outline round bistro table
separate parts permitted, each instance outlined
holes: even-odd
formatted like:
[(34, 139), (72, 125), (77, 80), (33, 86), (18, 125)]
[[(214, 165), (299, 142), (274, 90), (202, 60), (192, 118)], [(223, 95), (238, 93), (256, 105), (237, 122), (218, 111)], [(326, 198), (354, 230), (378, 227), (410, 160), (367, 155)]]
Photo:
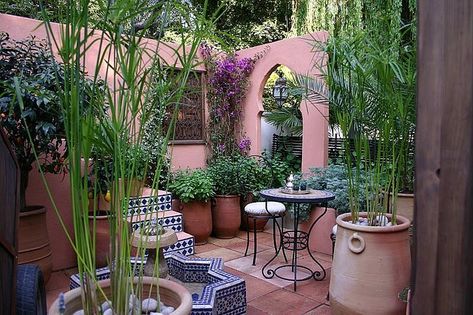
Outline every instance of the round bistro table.
[[(270, 266), (271, 262), (278, 256), (279, 250), (276, 253), (262, 268), (263, 276), (268, 279), (275, 277), (293, 282), (295, 292), (297, 290), (296, 283), (302, 281), (312, 278), (317, 281), (323, 280), (327, 274), (323, 267), (312, 254), (309, 247), (310, 235), (315, 225), (327, 212), (327, 202), (334, 199), (335, 195), (331, 192), (319, 190), (310, 190), (303, 192), (294, 192), (290, 193), (281, 188), (274, 189), (266, 189), (261, 191), (260, 195), (268, 201), (276, 201), (294, 204), (294, 225), (293, 230), (282, 231), (278, 224), (278, 228), (282, 237), (279, 249), (291, 250), (293, 254), (291, 264), (282, 265), (272, 269)], [(310, 227), (308, 232), (301, 231), (298, 229), (300, 210), (300, 204), (318, 204), (325, 208), (324, 212), (314, 220)], [(308, 253), (314, 262), (319, 266), (321, 270), (314, 270), (302, 265), (298, 265), (297, 260), (297, 252), (307, 249)], [(309, 273), (302, 276), (298, 277), (297, 272), (298, 268)], [(290, 277), (280, 273), (290, 268)]]

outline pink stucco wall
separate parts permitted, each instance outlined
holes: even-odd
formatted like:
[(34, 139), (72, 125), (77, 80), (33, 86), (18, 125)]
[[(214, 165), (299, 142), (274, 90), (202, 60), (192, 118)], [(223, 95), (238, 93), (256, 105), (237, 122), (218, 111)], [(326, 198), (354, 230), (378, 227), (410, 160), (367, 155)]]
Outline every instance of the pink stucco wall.
[[(57, 270), (71, 267), (76, 265), (76, 260), (74, 252), (65, 235), (49, 199), (39, 174), (35, 169), (30, 174), (30, 181), (27, 192), (27, 204), (43, 204), (47, 209), (47, 218), (48, 232), (52, 249), (53, 269)], [(4, 14), (0, 14), (0, 31), (9, 33), (10, 37), (16, 39), (22, 39), (32, 35), (41, 39), (46, 39), (46, 31), (39, 21), (31, 19)], [(52, 194), (57, 203), (57, 206), (67, 229), (72, 232), (72, 219), (69, 189), (69, 176), (47, 174), (47, 179)], [(205, 145), (180, 145), (174, 145), (173, 152), (173, 169), (181, 167), (185, 168), (188, 167), (192, 168), (205, 166)], [(98, 43), (92, 44), (85, 62), (86, 68), (91, 73), (95, 69), (96, 61), (96, 57), (99, 51)], [(160, 56), (166, 60), (169, 64), (174, 64), (172, 50), (164, 45), (162, 45), (160, 51)], [(59, 37), (60, 25), (53, 23), (52, 28), (58, 39)], [(156, 41), (148, 39), (147, 44), (150, 50), (156, 46)], [(206, 71), (202, 63), (196, 67), (196, 70)], [(104, 78), (105, 67), (103, 67), (100, 72)]]
[[(241, 57), (252, 57), (258, 52), (266, 51), (265, 57), (258, 60), (250, 77), (250, 86), (243, 105), (244, 119), (243, 124), (245, 133), (252, 141), (251, 154), (261, 154), (261, 138), (260, 121), (263, 110), (262, 97), (265, 84), (271, 73), (280, 65), (286, 66), (296, 73), (313, 77), (320, 74), (320, 69), (314, 66), (322, 63), (326, 56), (323, 52), (314, 49), (314, 40), (321, 41), (326, 41), (328, 34), (324, 32), (317, 32), (309, 35), (282, 40), (270, 44), (254, 47), (236, 52)], [(305, 173), (310, 167), (327, 165), (328, 155), (328, 105), (323, 103), (309, 104), (304, 101), (300, 104), (303, 117), (303, 147), (302, 168)]]
[[(299, 73), (313, 75), (318, 73), (313, 67), (314, 60), (319, 60), (325, 56), (319, 52), (313, 53), (309, 36), (289, 39), (269, 44), (269, 49), (265, 57), (259, 60), (250, 78), (251, 84), (244, 105), (244, 125), (245, 131), (252, 141), (252, 154), (260, 152), (260, 118), (262, 110), (262, 91), (269, 75), (278, 65), (284, 65)], [(37, 171), (33, 170), (30, 176), (30, 183), (27, 193), (27, 203), (45, 205), (48, 210), (47, 217), (48, 230), (53, 254), (53, 270), (68, 268), (76, 265), (75, 255), (54, 212), (39, 175)], [(328, 114), (328, 107), (323, 104), (309, 105), (305, 107), (303, 103), (301, 107), (304, 121), (303, 142), (303, 169), (307, 171), (308, 167), (325, 165), (327, 161), (327, 122), (325, 118)], [(22, 39), (32, 35), (38, 38), (46, 38), (45, 26), (40, 26), (40, 21), (8, 15), (0, 14), (0, 31), (8, 32), (13, 39)], [(204, 144), (176, 144), (170, 147), (172, 158), (172, 169), (204, 167), (206, 159), (206, 148)], [(69, 189), (69, 178), (65, 176), (48, 174), (47, 179), (51, 190), (67, 229), (72, 232), (72, 219)], [(93, 55), (98, 53), (98, 44), (93, 44), (90, 51), (90, 56), (86, 61), (86, 68), (90, 71), (95, 68), (96, 61)], [(252, 56), (263, 49), (266, 45), (237, 52), (241, 57)], [(171, 50), (163, 47), (159, 54), (172, 63), (172, 57)], [(323, 32), (311, 34), (319, 40), (326, 40), (327, 34)], [(53, 24), (53, 32), (59, 33), (59, 24)], [(150, 48), (157, 44), (154, 40), (149, 40), (148, 44)], [(205, 71), (201, 63), (196, 70)], [(105, 67), (100, 73), (105, 73)], [(209, 117), (206, 111), (204, 117)]]

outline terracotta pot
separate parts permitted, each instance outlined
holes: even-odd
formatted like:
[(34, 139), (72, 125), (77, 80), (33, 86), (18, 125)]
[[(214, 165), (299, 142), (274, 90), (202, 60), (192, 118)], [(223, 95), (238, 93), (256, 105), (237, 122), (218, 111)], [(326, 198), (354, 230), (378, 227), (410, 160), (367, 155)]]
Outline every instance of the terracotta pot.
[[(399, 215), (405, 217), (411, 221), (412, 223), (414, 216), (414, 194), (408, 193), (398, 193), (397, 198), (397, 215)], [(390, 197), (392, 197), (392, 195), (390, 192)]]
[[(330, 284), (330, 301), (332, 314), (358, 314), (362, 315), (381, 314), (385, 315), (396, 314), (405, 314), (406, 304), (398, 299), (398, 294), (409, 284), (411, 263), (408, 229), (411, 221), (401, 216), (397, 216), (398, 225), (385, 227), (363, 226), (355, 225), (348, 222), (351, 218), (351, 214), (347, 213), (337, 217), (337, 236), (334, 256), (332, 266)], [(366, 213), (361, 213), (359, 216), (366, 217)]]
[[(244, 211), (244, 207), (248, 204), (254, 201), (254, 197), (253, 194), (249, 193), (246, 197), (247, 198), (241, 198), (240, 202), (241, 202), (240, 208), (241, 210), (241, 220), (240, 229), (245, 231), (248, 229), (248, 225), (251, 232), (252, 230), (253, 232), (254, 224), (254, 220), (250, 218), (247, 222), (247, 217), (245, 212)], [(265, 218), (257, 218), (256, 221), (256, 232), (260, 232), (264, 231), (266, 225), (269, 219), (269, 217)]]
[[(309, 248), (311, 251), (315, 251), (323, 253), (328, 255), (332, 255), (332, 241), (330, 237), (333, 227), (336, 223), (336, 213), (335, 209), (331, 208), (327, 208), (327, 211), (314, 226), (312, 230), (310, 235)], [(299, 225), (300, 230), (308, 232), (312, 223), (325, 211), (325, 207), (316, 207), (314, 206), (307, 221), (302, 221)], [(291, 225), (286, 227), (292, 229)]]
[(18, 264), (37, 264), (42, 271), (45, 284), (47, 283), (50, 277), (52, 269), (52, 254), (48, 234), (46, 220), (46, 209), (42, 206), (28, 206), (26, 211), (20, 212), (18, 242)]
[(179, 199), (172, 199), (172, 204), (171, 204), (172, 206), (171, 207), (172, 211), (181, 212), (181, 208), (180, 201)]
[[(188, 290), (180, 284), (164, 279), (159, 279), (151, 277), (144, 277), (140, 278), (136, 277), (133, 282), (136, 284), (141, 282), (142, 293), (141, 296), (146, 297), (151, 293), (151, 296), (156, 296), (159, 287), (159, 293), (160, 299), (165, 305), (174, 307), (175, 311), (171, 314), (184, 315), (190, 314), (192, 307), (192, 297)], [(69, 291), (64, 294), (64, 297), (66, 308), (64, 315), (71, 315), (82, 308), (81, 295), (81, 288), (76, 288), (76, 289)], [(106, 279), (98, 282), (106, 295), (111, 296), (110, 280)], [(50, 315), (60, 315), (58, 308), (59, 301), (56, 299), (51, 306), (48, 313)], [(101, 303), (105, 300), (98, 294)]]
[(206, 244), (212, 230), (212, 214), (211, 209), (210, 202), (196, 201), (186, 203), (182, 202), (180, 203), (181, 207), (180, 208), (183, 215), (184, 231), (194, 236), (195, 244), (198, 245)]
[(231, 238), (235, 237), (238, 233), (241, 220), (240, 203), (240, 196), (236, 195), (217, 195), (215, 198), (215, 202), (212, 208), (213, 232), (217, 238)]
[[(95, 218), (95, 235), (96, 241), (95, 250), (96, 264), (97, 268), (103, 267), (107, 266), (110, 258), (110, 231), (109, 216), (110, 212), (106, 210), (97, 210)], [(89, 227), (92, 234), (93, 231), (94, 218), (92, 213), (89, 213)]]

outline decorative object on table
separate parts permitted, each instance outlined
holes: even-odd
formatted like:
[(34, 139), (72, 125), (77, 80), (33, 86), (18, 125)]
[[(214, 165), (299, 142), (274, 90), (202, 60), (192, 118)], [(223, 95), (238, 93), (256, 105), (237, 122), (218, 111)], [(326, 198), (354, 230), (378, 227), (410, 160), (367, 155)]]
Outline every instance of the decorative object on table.
[(215, 194), (212, 206), (212, 223), (214, 235), (219, 238), (232, 238), (236, 236), (239, 230), (241, 220), (240, 203), (240, 195), (242, 188), (239, 178), (240, 176), (238, 167), (239, 163), (238, 157), (231, 157), (219, 156), (209, 164), (208, 169), (211, 175), (214, 187)]
[(294, 187), (294, 182), (293, 184), (294, 178), (293, 172), (292, 174), (291, 172), (287, 179), (285, 186), (286, 191), (290, 192), (293, 191)]
[[(317, 260), (309, 249), (311, 232), (319, 220), (324, 216), (327, 211), (327, 202), (335, 198), (332, 192), (315, 190), (310, 191), (310, 194), (289, 194), (281, 192), (281, 189), (268, 189), (261, 191), (260, 195), (268, 201), (274, 201), (290, 203), (294, 204), (294, 225), (292, 230), (282, 230), (278, 224), (279, 233), (282, 235), (282, 241), (280, 245), (280, 249), (288, 250), (293, 252), (291, 264), (282, 265), (274, 268), (270, 268), (271, 263), (278, 255), (279, 251), (263, 266), (262, 271), (263, 276), (268, 279), (275, 277), (293, 282), (294, 291), (297, 290), (296, 282), (312, 279), (319, 281), (323, 280), (326, 275), (325, 269)], [(320, 204), (326, 209), (314, 222), (310, 227), (308, 232), (299, 230), (299, 209), (301, 203), (316, 204)], [(306, 266), (298, 264), (298, 252), (306, 249), (313, 262), (317, 264), (320, 269), (314, 271)], [(298, 278), (298, 269), (303, 270), (306, 275)]]
[[(159, 265), (157, 270), (158, 274), (157, 276), (161, 278), (167, 278), (169, 273), (169, 269), (164, 257), (163, 248), (175, 244), (178, 240), (175, 231), (171, 229), (165, 229), (158, 225), (155, 218), (151, 220), (149, 225), (138, 229), (133, 233), (132, 244), (135, 248), (147, 249), (148, 257), (147, 255), (146, 263), (143, 268), (143, 275), (153, 277), (157, 275), (154, 267), (156, 262), (156, 254), (158, 250), (158, 259)], [(140, 256), (144, 256), (144, 250), (141, 254)]]
[(192, 171), (188, 170), (184, 171), (180, 171), (172, 175), (168, 188), (175, 197), (179, 198), (179, 211), (182, 213), (184, 222), (184, 231), (194, 236), (196, 245), (200, 245), (205, 244), (212, 231), (212, 215), (210, 199), (214, 194), (213, 189), (212, 178), (207, 170), (197, 169)]

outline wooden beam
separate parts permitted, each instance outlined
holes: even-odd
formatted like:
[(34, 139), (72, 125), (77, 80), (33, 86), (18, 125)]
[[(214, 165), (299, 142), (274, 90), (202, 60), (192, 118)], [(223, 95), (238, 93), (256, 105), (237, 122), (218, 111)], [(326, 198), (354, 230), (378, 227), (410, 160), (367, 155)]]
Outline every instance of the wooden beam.
[(471, 0), (418, 0), (418, 93), (416, 151), (416, 164), (415, 259), (413, 273), (414, 283), (411, 310), (413, 314), (473, 314), (473, 199), (473, 6)]

